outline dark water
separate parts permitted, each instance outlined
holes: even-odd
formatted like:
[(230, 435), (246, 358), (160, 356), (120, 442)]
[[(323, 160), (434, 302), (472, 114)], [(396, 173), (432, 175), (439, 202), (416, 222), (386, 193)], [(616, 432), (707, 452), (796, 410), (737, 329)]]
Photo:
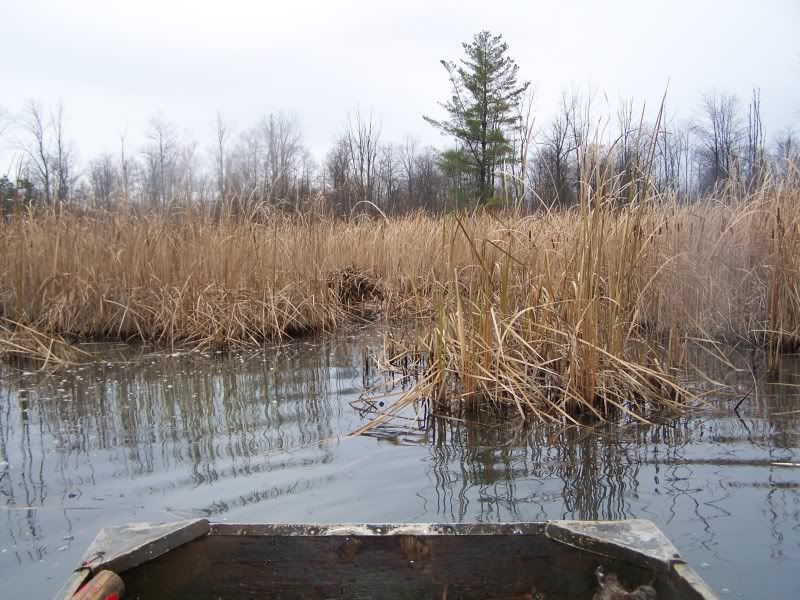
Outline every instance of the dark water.
[(103, 362), (47, 376), (8, 369), (0, 377), (0, 573), (3, 597), (48, 597), (60, 586), (99, 527), (134, 521), (166, 521), (200, 515), (219, 520), (267, 522), (506, 521), (510, 520), (647, 518), (659, 525), (706, 581), (724, 597), (761, 598), (800, 598), (800, 468), (775, 466), (775, 462), (800, 463), (800, 403), (797, 399), (799, 363), (788, 358), (778, 381), (762, 385), (741, 404), (738, 418), (727, 401), (694, 415), (660, 425), (561, 431), (445, 421), (434, 432), (394, 427), (373, 437), (339, 438), (365, 421), (349, 404), (363, 391), (362, 348), (372, 339), (365, 335), (296, 343), (258, 353), (201, 356), (154, 354), (134, 358), (109, 349)]

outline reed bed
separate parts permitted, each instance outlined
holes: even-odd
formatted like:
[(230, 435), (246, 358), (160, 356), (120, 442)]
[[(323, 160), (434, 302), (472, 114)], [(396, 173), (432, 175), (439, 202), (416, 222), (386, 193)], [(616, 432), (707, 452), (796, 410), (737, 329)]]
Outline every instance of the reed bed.
[(0, 223), (0, 314), (7, 323), (0, 340), (26, 329), (69, 340), (115, 339), (199, 348), (258, 345), (265, 340), (337, 328), (368, 307), (371, 314), (418, 317), (419, 336), (384, 361), (389, 369), (410, 352), (425, 353), (427, 369), (411, 392), (382, 413), (387, 417), (422, 398), (433, 402), (502, 407), (544, 420), (569, 420), (584, 412), (603, 418), (614, 412), (642, 419), (650, 407), (679, 407), (697, 397), (683, 384), (681, 367), (686, 344), (741, 341), (767, 349), (771, 367), (777, 366), (782, 352), (800, 342), (800, 190), (777, 183), (741, 200), (702, 200), (686, 206), (669, 197), (651, 197), (625, 205), (588, 193), (577, 208), (524, 215), (511, 211), (435, 216), (420, 213), (396, 217), (339, 219), (321, 214), (266, 213), (250, 220), (219, 219), (198, 208), (163, 214), (136, 214), (129, 212), (27, 212)]

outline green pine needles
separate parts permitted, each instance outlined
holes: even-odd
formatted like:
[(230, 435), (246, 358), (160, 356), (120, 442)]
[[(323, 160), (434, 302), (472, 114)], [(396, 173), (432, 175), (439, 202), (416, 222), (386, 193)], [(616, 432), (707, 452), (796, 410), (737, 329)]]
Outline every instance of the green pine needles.
[(456, 148), (443, 152), (442, 169), (460, 183), (458, 191), (468, 197), (476, 197), (484, 204), (493, 196), (498, 166), (515, 159), (511, 133), (520, 123), (518, 106), (531, 82), (518, 82), (518, 65), (507, 55), (508, 47), (500, 35), (493, 35), (487, 30), (475, 35), (472, 42), (462, 44), (466, 55), (457, 63), (450, 61), (441, 61), (448, 74), (452, 87), (452, 95), (449, 100), (440, 104), (448, 113), (448, 119), (440, 120), (425, 116), (425, 120), (444, 133), (456, 138)]

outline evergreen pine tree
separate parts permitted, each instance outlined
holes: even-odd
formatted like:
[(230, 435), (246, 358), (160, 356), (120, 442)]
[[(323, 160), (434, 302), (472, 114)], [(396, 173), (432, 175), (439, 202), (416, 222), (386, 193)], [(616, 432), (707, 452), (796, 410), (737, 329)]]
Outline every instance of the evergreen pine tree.
[(507, 54), (508, 47), (500, 35), (493, 35), (487, 30), (475, 35), (472, 42), (462, 44), (466, 55), (458, 63), (444, 60), (440, 61), (448, 73), (452, 88), (452, 96), (448, 101), (440, 103), (450, 116), (445, 120), (438, 120), (427, 116), (423, 118), (441, 131), (456, 138), (459, 148), (443, 153), (443, 167), (447, 173), (462, 173), (468, 175), (474, 186), (474, 193), (482, 203), (493, 196), (496, 168), (505, 161), (513, 160), (513, 147), (506, 133), (518, 123), (516, 108), (530, 82), (517, 82), (518, 66)]

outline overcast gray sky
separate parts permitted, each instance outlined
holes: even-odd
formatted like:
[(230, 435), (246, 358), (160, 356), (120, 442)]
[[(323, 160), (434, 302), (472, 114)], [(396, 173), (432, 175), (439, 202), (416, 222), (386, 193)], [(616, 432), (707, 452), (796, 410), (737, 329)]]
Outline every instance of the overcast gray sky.
[[(400, 140), (409, 132), (428, 144), (445, 143), (422, 119), (422, 114), (440, 114), (436, 103), (448, 94), (446, 75), (438, 60), (461, 57), (461, 44), (482, 28), (503, 34), (524, 78), (536, 84), (541, 124), (563, 88), (590, 83), (598, 93), (598, 109), (627, 96), (656, 106), (669, 80), (669, 112), (691, 117), (701, 91), (715, 87), (748, 98), (752, 86), (760, 86), (768, 135), (785, 126), (800, 127), (800, 0), (578, 1), (333, 1), (288, 0), (280, 2), (144, 0), (125, 2), (109, 0), (2, 0), (3, 31), (0, 37), (1, 106), (14, 113), (31, 97), (48, 106), (62, 99), (68, 116), (68, 133), (83, 160), (105, 150), (117, 151), (119, 133), (126, 130), (131, 144), (141, 143), (149, 117), (160, 110), (182, 130), (189, 130), (205, 149), (218, 109), (239, 129), (249, 126), (264, 112), (284, 110), (298, 113), (306, 141), (318, 158), (327, 148), (348, 111), (359, 105), (380, 115), (384, 139)], [(0, 158), (0, 172), (8, 169), (9, 151)]]

